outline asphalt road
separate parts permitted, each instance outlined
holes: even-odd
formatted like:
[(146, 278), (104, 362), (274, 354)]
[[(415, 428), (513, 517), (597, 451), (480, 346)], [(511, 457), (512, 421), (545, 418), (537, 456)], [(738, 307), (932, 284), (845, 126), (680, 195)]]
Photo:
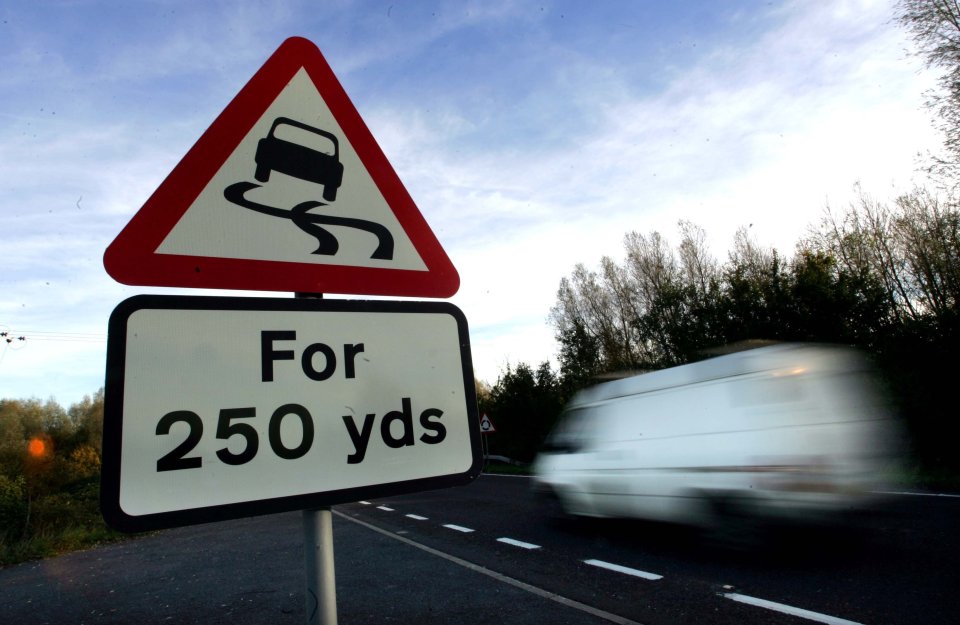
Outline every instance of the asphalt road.
[[(713, 546), (692, 532), (647, 523), (610, 521), (557, 522), (546, 516), (529, 494), (527, 478), (483, 476), (469, 486), (339, 506), (333, 511), (339, 623), (522, 623), (785, 623), (959, 623), (960, 605), (955, 591), (960, 585), (960, 498), (899, 495), (865, 519), (856, 531), (832, 531), (783, 536), (777, 544), (742, 552)], [(86, 551), (0, 570), (0, 623), (301, 623), (305, 622), (302, 515), (293, 513), (169, 530)]]

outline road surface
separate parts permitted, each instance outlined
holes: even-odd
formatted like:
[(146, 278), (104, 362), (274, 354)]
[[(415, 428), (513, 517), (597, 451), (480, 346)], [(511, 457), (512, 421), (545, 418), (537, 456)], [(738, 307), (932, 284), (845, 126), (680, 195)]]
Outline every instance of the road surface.
[[(546, 516), (529, 493), (529, 478), (485, 475), (469, 486), (339, 506), (333, 510), (339, 623), (455, 623), (459, 625), (517, 623), (732, 623), (745, 624), (860, 623), (951, 624), (960, 622), (960, 539), (960, 498), (896, 494), (858, 530), (791, 535), (782, 544), (745, 552), (713, 546), (690, 531), (638, 522), (604, 521), (557, 522)], [(82, 552), (0, 570), (0, 621), (15, 623), (303, 623), (305, 619), (301, 514), (292, 513), (168, 530)]]

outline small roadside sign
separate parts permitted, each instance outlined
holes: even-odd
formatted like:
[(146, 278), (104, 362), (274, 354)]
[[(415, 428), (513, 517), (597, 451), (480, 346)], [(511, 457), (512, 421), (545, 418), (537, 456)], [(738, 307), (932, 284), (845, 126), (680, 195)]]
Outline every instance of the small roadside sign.
[(119, 304), (109, 321), (101, 505), (106, 522), (121, 531), (140, 531), (284, 511), (315, 508), (364, 499), (468, 483), (479, 474), (482, 463), (479, 426), (466, 318), (452, 303), (431, 302), (206, 297), (138, 295)]
[(487, 414), (483, 414), (480, 420), (480, 430), (481, 434), (495, 433), (496, 429), (492, 421)]
[(460, 288), (457, 271), (317, 47), (305, 38), (288, 38), (220, 114), (105, 251), (104, 266), (111, 277), (124, 284), (176, 287), (435, 297), (450, 297)]

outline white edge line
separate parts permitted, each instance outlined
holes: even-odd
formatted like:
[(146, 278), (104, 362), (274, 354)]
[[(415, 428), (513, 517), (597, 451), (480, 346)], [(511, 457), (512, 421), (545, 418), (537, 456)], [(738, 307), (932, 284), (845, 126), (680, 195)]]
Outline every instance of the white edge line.
[(584, 560), (584, 563), (593, 566), (645, 579), (655, 581), (663, 578), (663, 576), (603, 561), (594, 559)]
[(514, 546), (530, 550), (536, 549), (540, 549), (542, 546), (506, 537), (502, 537), (497, 539), (497, 541), (503, 543)]
[(427, 520), (429, 518), (414, 514), (406, 514), (405, 516), (412, 519), (420, 521)]
[(465, 527), (457, 525), (451, 524), (444, 524), (443, 527), (457, 531), (461, 532), (466, 533), (474, 532), (475, 530)]
[(371, 505), (371, 502), (367, 501), (359, 501), (358, 503), (362, 504), (363, 505)]
[(787, 605), (735, 593), (725, 593), (721, 596), (743, 603), (776, 611), (786, 614), (799, 617), (829, 625), (863, 625), (856, 622)]
[(394, 509), (386, 506), (377, 506), (377, 509), (390, 512), (395, 511)]
[(527, 478), (529, 479), (533, 477), (532, 475), (514, 474), (503, 474), (486, 472), (482, 472), (482, 475), (487, 476), (494, 477), (517, 478)]
[(642, 625), (636, 621), (608, 612), (593, 607), (531, 585), (478, 565), (427, 546), (407, 538), (394, 534), (374, 525), (334, 510), (334, 514), (346, 520), (360, 525), (394, 540), (396, 540), (488, 577), (538, 596), (586, 613), (619, 625)]
[(892, 495), (903, 496), (919, 496), (932, 497), (955, 498), (960, 498), (960, 495), (956, 494), (938, 493), (923, 493), (917, 492), (895, 491), (872, 491), (872, 494)]

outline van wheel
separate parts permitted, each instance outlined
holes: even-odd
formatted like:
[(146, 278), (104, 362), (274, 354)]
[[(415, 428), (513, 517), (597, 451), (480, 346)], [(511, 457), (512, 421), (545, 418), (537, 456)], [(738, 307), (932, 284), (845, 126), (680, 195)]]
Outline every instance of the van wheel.
[(765, 545), (767, 538), (767, 529), (761, 518), (757, 515), (748, 498), (729, 496), (715, 496), (710, 499), (709, 514), (705, 537), (707, 545), (726, 551), (752, 551)]
[(540, 502), (544, 515), (551, 524), (558, 525), (565, 525), (570, 523), (575, 517), (569, 514), (566, 509), (560, 496), (552, 492), (540, 495)]

